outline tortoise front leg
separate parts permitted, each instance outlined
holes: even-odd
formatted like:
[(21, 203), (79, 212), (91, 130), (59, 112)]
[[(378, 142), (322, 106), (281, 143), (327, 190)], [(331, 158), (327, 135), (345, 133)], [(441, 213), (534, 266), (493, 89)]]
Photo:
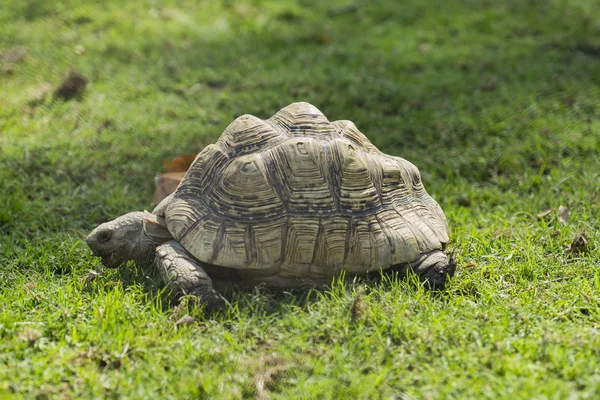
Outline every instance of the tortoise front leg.
[(214, 290), (211, 278), (207, 275), (200, 262), (196, 260), (185, 250), (181, 244), (175, 241), (171, 241), (156, 247), (156, 254), (154, 262), (159, 271), (164, 282), (177, 298), (179, 298), (184, 295), (193, 295), (197, 297), (206, 304), (207, 309), (219, 308), (225, 304), (225, 300), (219, 293)]

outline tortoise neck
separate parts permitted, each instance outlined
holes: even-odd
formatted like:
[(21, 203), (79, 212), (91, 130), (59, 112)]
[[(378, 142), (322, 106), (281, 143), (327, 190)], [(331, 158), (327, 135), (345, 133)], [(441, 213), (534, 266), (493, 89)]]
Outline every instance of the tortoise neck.
[(140, 235), (140, 246), (147, 252), (149, 257), (153, 257), (156, 247), (174, 239), (166, 226), (165, 219), (154, 214), (144, 211), (142, 231)]

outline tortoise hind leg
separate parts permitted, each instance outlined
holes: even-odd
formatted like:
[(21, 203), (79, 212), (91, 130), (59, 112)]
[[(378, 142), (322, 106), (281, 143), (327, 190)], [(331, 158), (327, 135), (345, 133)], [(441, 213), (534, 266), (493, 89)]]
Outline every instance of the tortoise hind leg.
[(219, 308), (225, 304), (225, 300), (219, 293), (214, 290), (213, 284), (211, 279), (206, 273), (201, 263), (195, 259), (185, 250), (181, 244), (175, 241), (171, 241), (156, 247), (155, 263), (165, 284), (172, 290), (177, 299), (184, 295), (193, 295), (199, 298), (206, 306), (209, 309)]

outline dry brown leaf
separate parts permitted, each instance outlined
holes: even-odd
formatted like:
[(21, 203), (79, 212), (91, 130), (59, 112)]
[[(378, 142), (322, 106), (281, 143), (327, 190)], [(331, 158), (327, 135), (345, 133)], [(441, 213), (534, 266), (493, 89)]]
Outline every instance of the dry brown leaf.
[(31, 95), (29, 101), (28, 99), (28, 104), (32, 106), (39, 105), (37, 104), (43, 103), (47, 96), (52, 90), (52, 86), (47, 83), (43, 83), (38, 87), (31, 91)]
[(256, 370), (254, 380), (256, 391), (256, 399), (262, 400), (266, 400), (270, 398), (270, 394), (269, 385), (272, 381), (292, 367), (284, 357), (276, 353), (271, 353), (260, 357), (257, 361), (258, 365), (253, 369)]
[(157, 205), (165, 198), (175, 191), (181, 181), (185, 175), (185, 172), (171, 172), (162, 174), (157, 177), (157, 186), (151, 200), (151, 205)]
[(364, 299), (364, 288), (365, 287), (361, 286), (357, 289), (355, 297), (351, 305), (350, 310), (351, 314), (353, 318), (359, 318), (363, 317), (366, 313), (366, 305)]
[(503, 228), (505, 229), (498, 230), (493, 233), (493, 237), (496, 239), (501, 238), (511, 238), (512, 236), (512, 229), (510, 228)]
[(169, 318), (172, 322), (176, 322), (180, 320), (182, 316), (182, 315), (186, 315), (188, 310), (188, 303), (185, 301), (181, 301), (178, 305), (173, 308), (173, 312)]
[(84, 282), (84, 287), (86, 287), (90, 283), (96, 279), (96, 278), (102, 274), (102, 272), (98, 270), (90, 270), (86, 276)]
[(472, 201), (470, 197), (467, 195), (460, 195), (454, 199), (455, 203), (461, 206), (465, 207), (469, 207), (472, 205)]
[(580, 232), (575, 238), (572, 243), (569, 250), (572, 253), (587, 253), (589, 250), (589, 243), (588, 238), (585, 232)]
[(542, 220), (549, 216), (551, 213), (555, 211), (555, 209), (554, 208), (550, 208), (536, 215), (538, 220)]
[(88, 79), (80, 73), (73, 70), (71, 70), (68, 75), (60, 85), (54, 92), (54, 98), (59, 98), (67, 101), (75, 98), (81, 96), (87, 85)]
[(17, 63), (23, 59), (26, 55), (27, 53), (27, 49), (20, 47), (16, 47), (2, 54), (2, 60), (7, 63)]
[(175, 326), (178, 327), (184, 325), (190, 325), (194, 324), (195, 321), (193, 317), (191, 317), (188, 313), (181, 318), (175, 322)]
[(567, 225), (568, 224), (568, 220), (570, 217), (570, 212), (568, 208), (561, 205), (558, 209), (558, 216), (559, 220), (563, 225)]
[(175, 157), (171, 160), (163, 159), (162, 162), (168, 172), (186, 172), (189, 168), (195, 159), (198, 154), (183, 154)]
[(3, 72), (8, 75), (10, 75), (14, 73), (16, 69), (16, 68), (15, 64), (11, 63), (6, 63), (3, 67)]
[(42, 333), (39, 331), (35, 329), (28, 327), (26, 327), (21, 333), (19, 336), (19, 339), (30, 344), (32, 344), (42, 337)]

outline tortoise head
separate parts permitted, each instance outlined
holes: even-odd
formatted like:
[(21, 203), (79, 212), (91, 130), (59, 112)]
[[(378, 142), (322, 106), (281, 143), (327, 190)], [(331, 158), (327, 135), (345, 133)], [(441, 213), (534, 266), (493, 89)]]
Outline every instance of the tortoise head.
[(156, 215), (145, 212), (132, 212), (100, 225), (87, 236), (86, 242), (95, 256), (100, 256), (103, 264), (107, 267), (114, 268), (129, 260), (133, 260), (139, 263), (148, 263), (154, 256), (154, 251), (157, 246), (173, 238), (164, 224), (164, 220)]

